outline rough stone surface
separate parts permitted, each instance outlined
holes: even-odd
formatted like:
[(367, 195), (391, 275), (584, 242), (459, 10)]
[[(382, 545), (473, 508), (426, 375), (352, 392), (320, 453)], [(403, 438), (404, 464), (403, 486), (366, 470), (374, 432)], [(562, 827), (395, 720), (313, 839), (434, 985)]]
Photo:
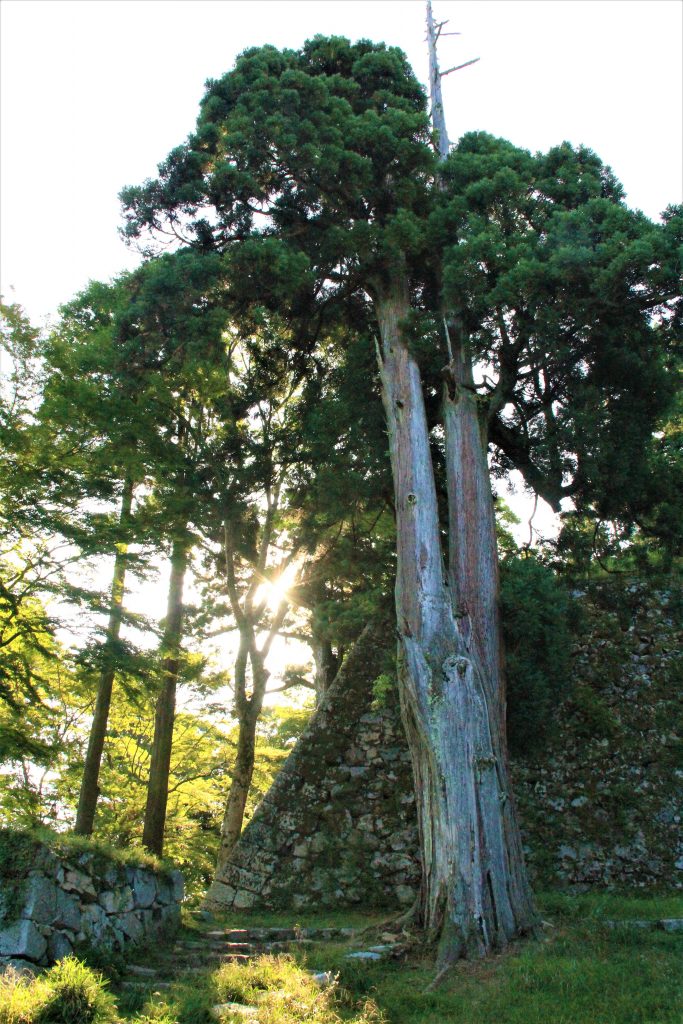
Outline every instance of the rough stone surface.
[(294, 908), (366, 905), (391, 906), (413, 900), (420, 876), (409, 757), (395, 704), (381, 709), (374, 706), (371, 683), (384, 669), (387, 631), (367, 630), (351, 653), (306, 730), (250, 822), (225, 872), (213, 883), (206, 904), (244, 910), (257, 906)]
[[(577, 685), (557, 706), (558, 737), (534, 762), (519, 760), (511, 765), (530, 874), (539, 883), (582, 889), (595, 885), (683, 885), (683, 844), (680, 807), (683, 773), (676, 763), (675, 723), (681, 721), (682, 617), (683, 597), (679, 580), (669, 579), (660, 586), (638, 582), (588, 584), (573, 598), (585, 626), (572, 651)], [(420, 875), (410, 761), (395, 700), (378, 709), (373, 702), (372, 682), (382, 673), (392, 629), (365, 632), (244, 832), (225, 871), (215, 881), (207, 897), (208, 907), (305, 909), (316, 906), (410, 906), (416, 896)]]
[(130, 867), (109, 859), (102, 853), (66, 854), (60, 857), (42, 844), (35, 842), (35, 849), (30, 848), (25, 867), (7, 864), (0, 880), (0, 967), (15, 961), (44, 966), (55, 962), (83, 945), (121, 950), (127, 945), (172, 931), (179, 922), (183, 886), (182, 877), (177, 871), (161, 875), (148, 867)]
[(34, 923), (27, 919), (22, 919), (3, 929), (0, 933), (0, 957), (12, 958), (17, 957), (41, 963), (47, 950), (47, 941)]
[(146, 908), (151, 907), (155, 900), (157, 893), (156, 879), (153, 875), (141, 869), (136, 869), (130, 873), (132, 874), (131, 882), (135, 904), (139, 907)]

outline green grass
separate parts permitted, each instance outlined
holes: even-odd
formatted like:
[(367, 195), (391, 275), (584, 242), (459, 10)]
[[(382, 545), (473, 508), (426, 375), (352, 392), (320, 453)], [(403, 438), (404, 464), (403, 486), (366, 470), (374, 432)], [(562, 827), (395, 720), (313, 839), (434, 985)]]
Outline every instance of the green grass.
[(340, 971), (340, 983), (357, 996), (370, 993), (392, 1024), (492, 1024), (620, 1024), (679, 1024), (683, 1018), (683, 998), (680, 967), (683, 942), (679, 937), (657, 932), (618, 932), (596, 925), (558, 927), (546, 941), (528, 942), (506, 954), (483, 963), (459, 964), (436, 993), (424, 993), (434, 972), (430, 961), (415, 959), (405, 965), (367, 964), (339, 959), (330, 966)]
[(579, 919), (606, 920), (652, 920), (670, 918), (683, 918), (683, 893), (664, 893), (657, 895), (638, 895), (631, 892), (623, 893), (609, 891), (574, 895), (556, 892), (541, 893), (537, 897), (537, 903), (542, 914), (551, 918), (579, 920)]
[(47, 828), (42, 828), (19, 830), (0, 827), (0, 876), (3, 872), (3, 866), (12, 875), (17, 874), (21, 866), (35, 851), (37, 843), (52, 849), (57, 855), (65, 857), (89, 854), (127, 866), (147, 868), (163, 874), (171, 871), (174, 866), (170, 861), (160, 859), (140, 847), (118, 848), (109, 843), (70, 833), (59, 833)]
[[(348, 950), (366, 948), (379, 940), (373, 936), (347, 942), (316, 943), (291, 956), (265, 956), (245, 966), (230, 963), (213, 972), (180, 978), (168, 991), (125, 990), (117, 999), (120, 1024), (212, 1024), (211, 1008), (219, 1003), (244, 1001), (259, 1007), (258, 1024), (529, 1024), (680, 1024), (683, 1019), (683, 936), (656, 930), (610, 929), (605, 920), (646, 919), (683, 916), (683, 900), (677, 895), (591, 894), (579, 897), (553, 893), (538, 898), (546, 926), (542, 940), (524, 942), (489, 961), (458, 964), (436, 992), (425, 992), (434, 974), (432, 957), (415, 949), (406, 961), (359, 962), (344, 959)], [(72, 1019), (61, 1017), (40, 1018), (34, 1011), (47, 1004), (46, 990), (54, 969), (32, 983), (15, 984), (14, 1009), (8, 1014), (7, 986), (0, 988), (0, 1024), (72, 1024)], [(233, 915), (221, 922), (231, 926), (290, 926), (295, 916), (303, 927), (336, 927), (348, 923), (377, 930), (378, 916), (341, 913), (322, 915)], [(322, 993), (310, 980), (311, 969), (338, 973), (338, 986)], [(92, 1017), (93, 1024), (116, 1019), (109, 1016), (110, 1003), (102, 1003), (102, 1017)], [(144, 962), (163, 960), (162, 947)], [(244, 1018), (225, 1016), (225, 1024)], [(32, 987), (36, 997), (30, 1008)]]

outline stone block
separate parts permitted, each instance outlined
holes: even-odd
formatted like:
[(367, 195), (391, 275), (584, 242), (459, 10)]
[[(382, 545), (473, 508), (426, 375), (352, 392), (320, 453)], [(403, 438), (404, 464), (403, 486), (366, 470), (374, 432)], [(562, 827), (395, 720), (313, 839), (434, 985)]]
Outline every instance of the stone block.
[(238, 890), (235, 895), (232, 906), (236, 909), (251, 909), (256, 903), (258, 898), (256, 893), (245, 890)]
[(26, 960), (0, 957), (0, 978), (6, 969), (11, 968), (14, 972), (23, 976), (29, 980), (37, 976), (40, 972), (40, 968)]
[(208, 892), (206, 901), (208, 906), (231, 906), (237, 891), (234, 887), (219, 880), (214, 880)]
[(131, 887), (135, 906), (145, 909), (149, 907), (153, 904), (156, 897), (157, 889), (157, 884), (155, 876), (150, 872), (140, 869), (136, 869), (133, 873), (132, 883)]
[(61, 886), (65, 891), (77, 893), (79, 897), (87, 900), (96, 898), (96, 891), (91, 877), (83, 872), (76, 869), (71, 869), (65, 868), (63, 872), (63, 879), (61, 882)]
[(408, 885), (398, 885), (395, 890), (397, 899), (401, 905), (409, 905), (413, 903), (416, 897), (416, 891)]
[(135, 904), (132, 890), (129, 885), (125, 885), (121, 888), (116, 890), (106, 890), (100, 893), (98, 897), (98, 902), (107, 914), (116, 914), (125, 913), (133, 909)]
[(48, 939), (48, 956), (50, 963), (54, 963), (70, 955), (73, 951), (73, 943), (67, 934), (63, 931), (56, 929)]
[(184, 898), (184, 880), (181, 872), (177, 870), (173, 870), (170, 875), (170, 880), (173, 887), (173, 899), (177, 902), (181, 902)]
[(37, 963), (44, 963), (47, 950), (47, 941), (32, 921), (25, 919), (13, 922), (11, 926), (0, 931), (0, 956), (24, 958)]
[(238, 868), (232, 873), (234, 881), (235, 887), (239, 889), (245, 888), (251, 891), (260, 891), (264, 881), (264, 877), (260, 872), (252, 871), (246, 869)]
[(57, 905), (57, 898), (60, 891), (56, 884), (42, 874), (34, 874), (29, 876), (26, 883), (25, 898), (21, 916), (32, 920), (37, 924), (52, 924), (56, 913)]
[(108, 923), (107, 916), (103, 908), (97, 903), (90, 903), (83, 908), (81, 915), (80, 930), (86, 936), (86, 940), (95, 945), (102, 943), (106, 938), (108, 930)]
[(169, 879), (161, 876), (158, 880), (157, 902), (160, 904), (165, 906), (174, 902), (173, 886)]
[(144, 937), (144, 930), (143, 925), (138, 915), (133, 912), (129, 912), (124, 914), (118, 915), (112, 918), (112, 927), (122, 933), (130, 940), (134, 942), (138, 942)]
[(76, 896), (68, 894), (60, 889), (58, 891), (56, 912), (52, 923), (55, 928), (61, 928), (76, 931), (80, 929), (81, 915), (81, 906)]

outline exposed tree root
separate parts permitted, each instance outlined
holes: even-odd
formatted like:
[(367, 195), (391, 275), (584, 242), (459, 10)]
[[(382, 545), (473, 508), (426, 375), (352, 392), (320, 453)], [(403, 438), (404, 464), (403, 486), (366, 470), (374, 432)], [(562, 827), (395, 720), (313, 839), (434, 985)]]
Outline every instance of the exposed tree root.
[(425, 993), (430, 993), (436, 990), (444, 981), (457, 962), (457, 960), (451, 960), (439, 969), (433, 979), (425, 989)]
[(390, 917), (379, 923), (370, 925), (357, 934), (364, 936), (371, 932), (384, 931), (402, 932), (406, 938), (410, 938), (407, 929), (418, 922), (419, 916), (419, 899), (416, 899), (408, 911), (405, 911), (395, 916)]

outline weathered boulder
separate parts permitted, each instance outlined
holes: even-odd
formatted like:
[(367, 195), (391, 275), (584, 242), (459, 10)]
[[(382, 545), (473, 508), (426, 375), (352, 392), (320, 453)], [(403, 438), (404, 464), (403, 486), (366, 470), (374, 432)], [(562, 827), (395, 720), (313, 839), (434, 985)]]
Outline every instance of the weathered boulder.
[(0, 931), (0, 956), (11, 958), (23, 958), (36, 962), (41, 962), (47, 950), (47, 941), (32, 921), (27, 919), (22, 919), (17, 921)]

